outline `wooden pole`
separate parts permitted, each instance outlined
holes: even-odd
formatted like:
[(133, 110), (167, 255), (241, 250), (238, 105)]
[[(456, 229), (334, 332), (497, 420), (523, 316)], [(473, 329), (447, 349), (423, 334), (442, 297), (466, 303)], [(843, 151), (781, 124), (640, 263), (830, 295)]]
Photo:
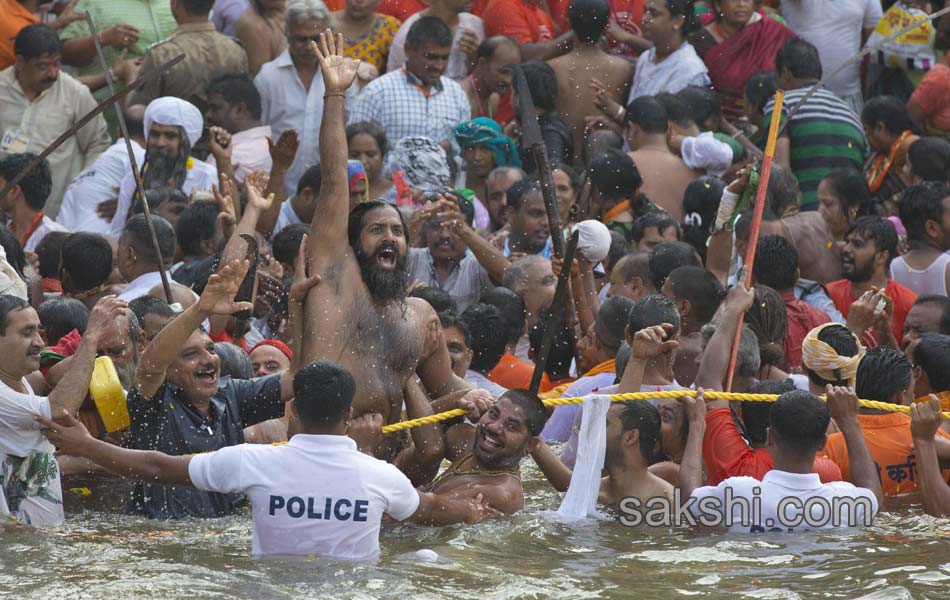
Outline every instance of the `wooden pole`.
[[(772, 112), (773, 117), (770, 126), (755, 201), (750, 233), (744, 260), (744, 280), (736, 285), (744, 285), (746, 289), (750, 288), (757, 244), (774, 154), (780, 127), (784, 95), (780, 89), (775, 95), (774, 108)], [(731, 391), (744, 318), (744, 315), (740, 315), (738, 326), (732, 345), (725, 390)]]

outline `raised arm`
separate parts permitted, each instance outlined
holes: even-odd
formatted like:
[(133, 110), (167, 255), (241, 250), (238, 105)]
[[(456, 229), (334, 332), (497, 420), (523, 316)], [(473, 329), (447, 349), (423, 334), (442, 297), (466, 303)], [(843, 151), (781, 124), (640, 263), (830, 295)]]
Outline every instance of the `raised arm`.
[(342, 56), (343, 48), (343, 39), (341, 34), (334, 35), (328, 30), (320, 35), (320, 43), (310, 42), (320, 64), (320, 69), (325, 85), (324, 108), (322, 119), (319, 144), (322, 179), (318, 205), (319, 218), (313, 219), (310, 238), (312, 242), (308, 251), (316, 273), (323, 273), (325, 269), (336, 266), (341, 255), (348, 250), (347, 235), (347, 225), (349, 209), (349, 192), (347, 174), (347, 164), (348, 156), (345, 129), (344, 98), (346, 91), (355, 79), (359, 62)]
[[(734, 341), (740, 318), (750, 307), (754, 299), (754, 289), (746, 289), (741, 281), (731, 289), (725, 301), (723, 313), (715, 332), (709, 341), (703, 354), (695, 382), (698, 387), (711, 390), (722, 390), (728, 367), (731, 354), (731, 346)], [(722, 400), (717, 400), (709, 409), (725, 407), (726, 403)]]
[(166, 326), (161, 331), (145, 349), (136, 377), (139, 393), (146, 397), (151, 398), (157, 393), (165, 379), (167, 370), (178, 355), (188, 337), (211, 315), (230, 315), (241, 310), (253, 310), (253, 304), (249, 302), (235, 302), (234, 297), (249, 266), (247, 261), (235, 261), (231, 264), (224, 266), (219, 273), (211, 275), (203, 293), (197, 302), (183, 312)]
[[(444, 455), (444, 438), (441, 423), (433, 423), (409, 429), (413, 444), (397, 456), (394, 463), (415, 485), (422, 485), (431, 481), (437, 472)], [(409, 377), (404, 388), (404, 400), (408, 419), (422, 418), (433, 414), (433, 409), (424, 390), (415, 377)]]
[(935, 516), (950, 516), (950, 488), (942, 476), (934, 441), (942, 421), (940, 400), (932, 394), (928, 402), (916, 403), (911, 406), (911, 431), (916, 454), (918, 482), (924, 506), (928, 514)]
[(875, 495), (879, 507), (883, 506), (883, 495), (880, 481), (875, 464), (868, 449), (859, 423), (857, 419), (858, 409), (858, 398), (853, 389), (849, 388), (828, 385), (826, 389), (827, 405), (832, 418), (842, 433), (845, 439), (850, 466), (850, 482), (856, 486), (868, 489)]
[(170, 456), (160, 452), (125, 449), (119, 446), (98, 440), (92, 437), (83, 424), (78, 421), (67, 411), (62, 411), (60, 418), (55, 422), (39, 416), (35, 417), (36, 421), (45, 426), (43, 433), (53, 444), (66, 454), (86, 458), (115, 474), (152, 483), (191, 485), (188, 470), (191, 456)]
[(274, 196), (274, 200), (268, 209), (263, 212), (258, 221), (257, 230), (266, 237), (270, 237), (278, 220), (282, 204), (286, 199), (285, 186), (286, 175), (294, 160), (299, 146), (299, 139), (294, 129), (288, 129), (282, 132), (276, 143), (268, 138), (269, 151), (272, 161), (272, 165), (266, 189), (262, 192), (265, 197)]
[(70, 414), (75, 414), (86, 398), (93, 370), (99, 342), (102, 336), (113, 323), (127, 311), (127, 303), (111, 295), (100, 299), (91, 311), (85, 333), (74, 355), (69, 357), (70, 365), (48, 397), (52, 415), (58, 415), (65, 410)]
[(617, 393), (635, 393), (640, 392), (645, 369), (648, 361), (654, 360), (660, 355), (671, 351), (678, 347), (679, 343), (675, 340), (666, 340), (668, 333), (673, 328), (671, 324), (665, 323), (664, 324), (651, 326), (637, 332), (632, 340), (628, 339), (631, 343), (631, 354), (630, 358), (618, 387)]
[(687, 498), (692, 494), (693, 490), (703, 485), (703, 468), (702, 447), (706, 424), (706, 406), (702, 388), (699, 388), (696, 397), (684, 397), (680, 400), (684, 403), (689, 423), (689, 431), (685, 448), (679, 471), (679, 486), (682, 498)]
[(305, 317), (304, 312), (304, 303), (309, 290), (320, 282), (320, 277), (316, 275), (309, 275), (309, 266), (307, 258), (308, 235), (304, 234), (296, 258), (294, 276), (288, 295), (288, 324), (293, 345), (293, 358), (290, 371), (296, 373), (300, 368), (304, 359), (304, 350), (303, 321)]
[(474, 229), (467, 224), (457, 204), (440, 196), (436, 210), (436, 219), (443, 225), (448, 224), (458, 235), (467, 246), (495, 284), (500, 286), (505, 268), (510, 264), (507, 257)]

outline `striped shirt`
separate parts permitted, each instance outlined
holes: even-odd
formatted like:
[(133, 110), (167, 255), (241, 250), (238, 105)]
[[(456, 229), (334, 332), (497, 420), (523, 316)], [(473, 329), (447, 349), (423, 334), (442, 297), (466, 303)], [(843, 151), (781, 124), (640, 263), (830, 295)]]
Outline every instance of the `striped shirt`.
[[(801, 204), (803, 208), (817, 208), (817, 189), (820, 182), (829, 172), (837, 168), (851, 168), (861, 171), (867, 151), (867, 145), (860, 119), (843, 100), (824, 89), (819, 89), (794, 116), (783, 135), (790, 139), (791, 168), (798, 181), (802, 197)], [(784, 118), (801, 100), (811, 86), (806, 86), (786, 92), (782, 110)], [(765, 120), (762, 130), (767, 130), (771, 121), (774, 101), (770, 100), (765, 109)]]

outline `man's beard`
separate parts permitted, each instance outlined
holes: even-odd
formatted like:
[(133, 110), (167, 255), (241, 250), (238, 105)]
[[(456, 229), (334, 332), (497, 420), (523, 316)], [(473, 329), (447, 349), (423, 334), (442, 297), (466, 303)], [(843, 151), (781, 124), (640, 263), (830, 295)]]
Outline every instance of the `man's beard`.
[(146, 159), (146, 167), (143, 173), (143, 183), (146, 190), (151, 189), (169, 187), (181, 190), (187, 175), (186, 163), (190, 153), (190, 148), (183, 136), (178, 155), (174, 156), (165, 150), (149, 150)]
[(137, 348), (132, 348), (132, 354), (126, 367), (121, 367), (115, 366), (118, 378), (123, 389), (129, 391), (133, 389), (136, 383), (136, 374), (139, 362), (139, 354)]
[(868, 261), (864, 265), (860, 265), (856, 262), (853, 263), (853, 267), (851, 273), (842, 273), (843, 278), (855, 283), (863, 283), (871, 280), (874, 270), (874, 266), (872, 261)]
[[(382, 304), (399, 303), (405, 301), (408, 284), (408, 258), (406, 254), (400, 255), (395, 244), (383, 243), (376, 248), (371, 255), (366, 255), (361, 246), (354, 249), (357, 260), (361, 270), (362, 278), (375, 302)], [(381, 250), (388, 247), (392, 249), (396, 255), (395, 269), (390, 270), (385, 269), (378, 266), (378, 258)]]

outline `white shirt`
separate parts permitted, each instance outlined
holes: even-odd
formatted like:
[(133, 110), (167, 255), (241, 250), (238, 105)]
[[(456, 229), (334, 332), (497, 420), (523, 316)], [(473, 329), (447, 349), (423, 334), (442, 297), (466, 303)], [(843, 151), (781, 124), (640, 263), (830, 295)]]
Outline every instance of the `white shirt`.
[(44, 214), (40, 223), (27, 240), (23, 248), (25, 252), (35, 252), (35, 249), (47, 234), (54, 231), (68, 231), (68, 229), (57, 223)]
[[(183, 194), (190, 195), (193, 191), (202, 190), (212, 191), (212, 185), (218, 185), (218, 174), (215, 166), (194, 160), (192, 168), (188, 169), (182, 187)], [(122, 179), (119, 192), (117, 209), (109, 228), (109, 234), (117, 239), (121, 234), (126, 221), (128, 212), (136, 186), (131, 170), (129, 170)]]
[[(246, 176), (251, 172), (257, 170), (271, 171), (272, 163), (267, 139), (271, 137), (271, 127), (264, 125), (232, 134), (231, 138), (232, 152), (231, 162), (235, 170), (235, 178), (239, 183), (243, 183)], [(211, 165), (215, 165), (214, 155), (209, 155), (205, 162)]]
[[(289, 49), (285, 49), (278, 57), (262, 66), (254, 81), (261, 96), (262, 108), (262, 122), (270, 126), (275, 139), (284, 131), (291, 128), (296, 130), (300, 142), (296, 156), (285, 178), (285, 190), (289, 198), (296, 192), (297, 183), (308, 167), (319, 163), (319, 137), (323, 112), (325, 85), (319, 68), (312, 79), (309, 90), (305, 89), (289, 54)], [(352, 106), (358, 92), (355, 85), (346, 90), (345, 105)]]
[(359, 452), (354, 441), (346, 436), (297, 434), (285, 445), (272, 446), (247, 444), (228, 447), (215, 452), (193, 456), (189, 466), (189, 476), (196, 489), (223, 493), (244, 492), (250, 499), (254, 524), (252, 555), (317, 555), (349, 559), (374, 558), (379, 552), (379, 533), (381, 520), (384, 513), (397, 520), (405, 520), (418, 509), (419, 496), (407, 477), (394, 466)]
[[(464, 29), (475, 33), (478, 45), (485, 39), (485, 32), (482, 18), (467, 12), (458, 13), (459, 21), (454, 36), (451, 50), (444, 76), (457, 80), (461, 79), (468, 75), (469, 71), (467, 56), (461, 49), (458, 43)], [(421, 13), (415, 13), (404, 21), (394, 37), (389, 52), (386, 72), (393, 72), (403, 67), (406, 61), (405, 42), (409, 29), (421, 17)]]
[[(110, 222), (99, 217), (96, 212), (97, 205), (104, 201), (118, 197), (118, 189), (122, 180), (131, 169), (124, 139), (120, 139), (113, 144), (89, 167), (80, 173), (69, 185), (64, 196), (56, 222), (70, 230), (104, 234), (109, 234)], [(146, 151), (135, 140), (130, 143), (137, 165), (142, 165)]]
[[(766, 474), (761, 481), (749, 476), (731, 477), (714, 486), (706, 486), (695, 489), (690, 496), (697, 499), (712, 498), (704, 511), (706, 515), (715, 514), (725, 517), (725, 497), (729, 488), (732, 499), (748, 499), (750, 507), (755, 497), (760, 503), (759, 520), (753, 521), (754, 511), (750, 509), (743, 515), (739, 503), (733, 501), (731, 507), (731, 524), (727, 524), (732, 532), (793, 531), (860, 526), (870, 522), (878, 511), (877, 499), (870, 490), (857, 487), (847, 482), (833, 482), (822, 484), (816, 473), (798, 474), (773, 469)], [(836, 499), (863, 499), (854, 508), (844, 503), (837, 507), (837, 518), (830, 517), (832, 503)], [(693, 516), (699, 517), (701, 513), (698, 502), (690, 506)], [(779, 518), (779, 509), (782, 502), (783, 518)], [(810, 515), (806, 522), (806, 501)], [(870, 516), (866, 514), (870, 505)]]
[(285, 228), (291, 225), (297, 224), (302, 222), (293, 207), (289, 198), (282, 203), (276, 223), (272, 234), (272, 238)]
[[(129, 282), (123, 291), (119, 296), (119, 299), (128, 302), (140, 297), (146, 296), (153, 287), (161, 285), (161, 274), (157, 271), (153, 271), (142, 275)], [(167, 272), (167, 277), (170, 284), (174, 282), (171, 273)], [(193, 291), (189, 290), (197, 301), (198, 296)]]
[[(829, 74), (861, 50), (862, 31), (874, 29), (883, 16), (881, 2), (877, 0), (783, 0), (780, 10), (790, 29), (817, 48), (824, 76)], [(826, 88), (841, 98), (861, 93), (860, 76), (860, 63), (854, 63), (826, 83)]]
[(465, 376), (465, 380), (474, 385), (476, 389), (482, 389), (488, 391), (493, 397), (498, 398), (508, 391), (508, 389), (496, 383), (491, 381), (483, 375), (473, 370), (468, 370)]
[[(32, 419), (37, 415), (51, 418), (51, 408), (48, 398), (36, 395), (24, 377), (21, 383), (26, 392), (18, 392), (0, 381), (0, 515), (13, 515), (18, 521), (34, 525), (54, 525), (64, 520), (60, 479), (58, 465), (52, 455), (55, 449), (40, 432), (41, 426)], [(15, 499), (9, 492), (23, 488), (24, 484), (32, 488), (30, 496)]]
[(690, 43), (684, 42), (682, 46), (659, 63), (654, 63), (655, 49), (651, 48), (638, 58), (628, 99), (628, 103), (641, 96), (651, 96), (662, 92), (675, 93), (691, 85), (708, 86), (710, 82), (705, 64), (699, 57)]

